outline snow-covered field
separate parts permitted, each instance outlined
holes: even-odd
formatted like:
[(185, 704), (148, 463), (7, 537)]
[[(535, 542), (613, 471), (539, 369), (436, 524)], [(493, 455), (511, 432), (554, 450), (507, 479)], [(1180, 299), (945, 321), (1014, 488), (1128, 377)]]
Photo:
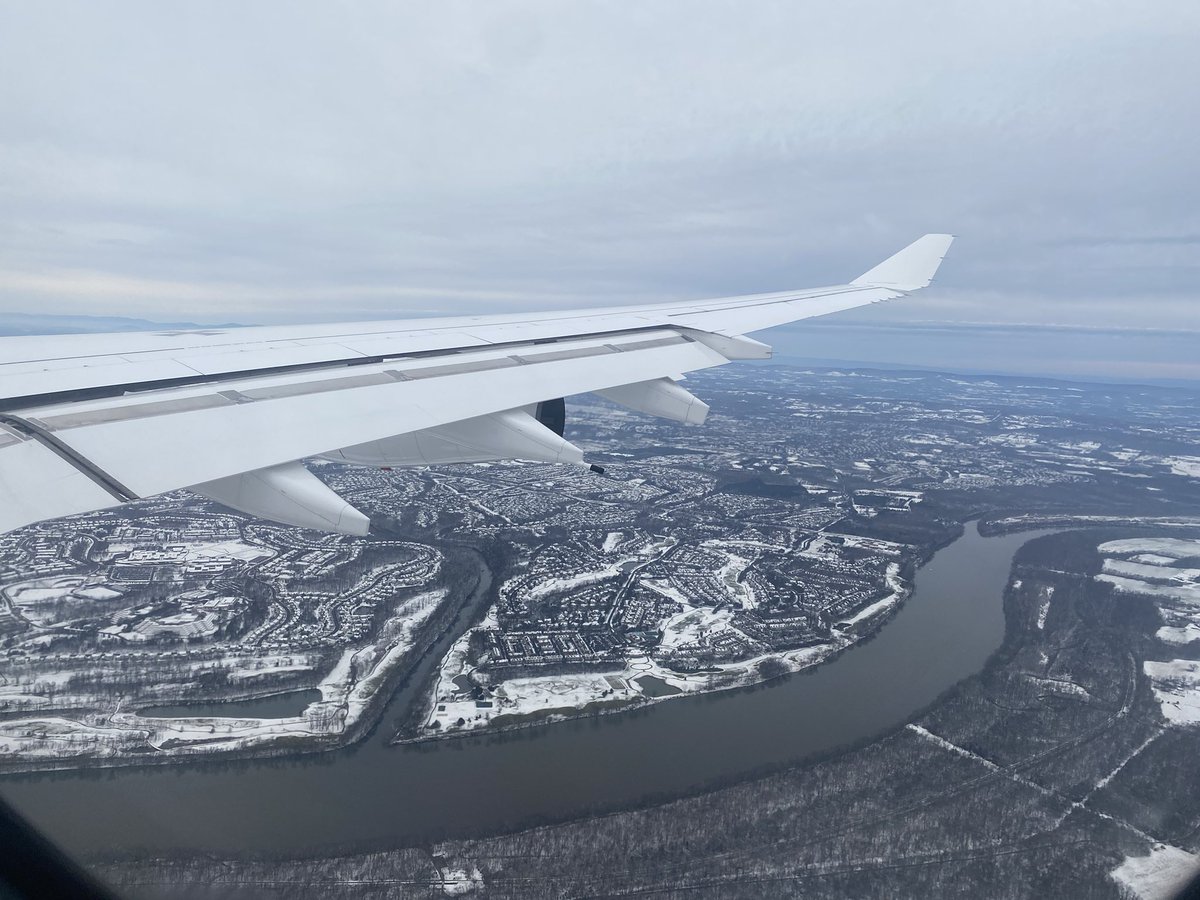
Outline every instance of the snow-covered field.
[(1200, 540), (1171, 538), (1133, 538), (1102, 543), (1097, 549), (1105, 557), (1101, 573), (1096, 579), (1109, 583), (1120, 592), (1149, 595), (1159, 599), (1167, 618), (1182, 617), (1187, 621), (1193, 620), (1200, 609), (1200, 569), (1180, 566), (1179, 561), (1200, 556)]
[(1102, 543), (1098, 549), (1104, 555), (1140, 555), (1151, 554), (1172, 560), (1183, 559), (1200, 554), (1200, 540), (1173, 538), (1132, 538)]
[(1163, 464), (1169, 466), (1173, 474), (1194, 478), (1200, 478), (1200, 457), (1190, 456), (1174, 456), (1170, 457), (1166, 457), (1162, 460)]
[(706, 607), (692, 607), (671, 616), (662, 623), (663, 636), (659, 648), (662, 652), (696, 644), (723, 631), (737, 630), (733, 624), (735, 610), (731, 608), (716, 610)]
[(543, 581), (534, 588), (528, 595), (530, 600), (569, 590), (575, 588), (598, 583), (616, 577), (620, 572), (621, 560), (603, 569), (583, 572), (565, 578), (550, 578)]
[[(1154, 596), (1166, 624), (1157, 630), (1156, 637), (1167, 643), (1181, 645), (1200, 638), (1200, 570), (1177, 565), (1180, 560), (1200, 556), (1200, 540), (1169, 538), (1132, 538), (1102, 543), (1098, 549), (1105, 557), (1102, 573), (1096, 579), (1112, 584), (1118, 592)], [(1174, 896), (1200, 868), (1200, 856), (1167, 844), (1155, 844), (1148, 855), (1128, 857), (1109, 874), (1113, 880), (1144, 900), (1165, 900)], [(1146, 660), (1142, 665), (1163, 714), (1171, 725), (1187, 727), (1200, 724), (1200, 660), (1175, 659), (1167, 661)]]
[(1154, 560), (1150, 562), (1139, 562), (1121, 559), (1106, 559), (1103, 566), (1104, 572), (1111, 574), (1155, 583), (1174, 584), (1186, 584), (1200, 582), (1200, 569), (1190, 568), (1173, 565), (1174, 560), (1155, 554), (1140, 555), (1143, 559)]
[(1200, 856), (1166, 844), (1155, 844), (1148, 855), (1127, 857), (1121, 865), (1111, 871), (1110, 876), (1118, 883), (1126, 887), (1143, 900), (1167, 900), (1174, 897), (1200, 867)]
[[(1119, 592), (1152, 596), (1157, 601), (1164, 624), (1156, 632), (1157, 638), (1169, 644), (1184, 645), (1200, 638), (1200, 570), (1179, 565), (1179, 561), (1200, 556), (1200, 540), (1172, 538), (1132, 538), (1102, 543), (1098, 549), (1105, 556), (1102, 572), (1096, 579), (1109, 583)], [(1174, 725), (1186, 726), (1200, 724), (1200, 661), (1184, 659), (1165, 660), (1148, 660), (1143, 663), (1143, 672), (1150, 678), (1154, 694), (1166, 719)]]
[(1200, 570), (1178, 565), (1179, 560), (1200, 557), (1200, 541), (1175, 538), (1131, 538), (1126, 540), (1108, 541), (1097, 548), (1104, 557), (1103, 569), (1096, 578), (1127, 594), (1147, 594), (1159, 600), (1166, 618), (1193, 622), (1200, 610)]
[(1186, 644), (1196, 640), (1200, 640), (1200, 625), (1192, 622), (1188, 622), (1179, 626), (1164, 626), (1156, 631), (1156, 637), (1164, 642), (1174, 644)]
[(1161, 584), (1153, 583), (1140, 579), (1130, 578), (1103, 573), (1095, 577), (1099, 580), (1112, 584), (1116, 590), (1127, 593), (1144, 594), (1167, 600), (1176, 601), (1192, 605), (1200, 606), (1200, 583), (1172, 584)]
[(1146, 661), (1143, 665), (1144, 672), (1151, 680), (1154, 693), (1160, 704), (1163, 714), (1170, 722), (1180, 725), (1200, 724), (1200, 660), (1176, 660), (1167, 661)]
[(121, 593), (104, 584), (99, 578), (79, 575), (59, 575), (17, 582), (7, 585), (0, 594), (0, 606), (8, 605), (27, 621), (35, 625), (49, 624), (46, 615), (52, 615), (52, 607), (56, 604), (70, 600), (96, 601), (103, 602), (121, 597)]
[[(718, 580), (722, 582), (729, 594), (734, 597), (743, 609), (752, 611), (758, 604), (758, 600), (752, 588), (747, 584), (740, 580), (741, 576), (750, 565), (752, 560), (734, 554), (727, 550), (722, 550), (726, 558), (726, 562), (718, 571), (716, 576)], [(715, 542), (705, 542), (702, 546), (708, 547)], [(716, 546), (721, 547), (718, 542)]]

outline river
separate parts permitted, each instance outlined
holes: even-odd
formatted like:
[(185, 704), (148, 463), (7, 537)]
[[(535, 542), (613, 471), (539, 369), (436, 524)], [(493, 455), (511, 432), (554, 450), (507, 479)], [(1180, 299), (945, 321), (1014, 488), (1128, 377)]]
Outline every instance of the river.
[[(914, 594), (876, 636), (818, 668), (752, 689), (669, 700), (646, 709), (499, 734), (404, 746), (389, 746), (390, 725), (418, 690), (412, 682), (391, 700), (379, 728), (353, 748), (279, 759), (11, 776), (0, 779), (0, 793), (67, 849), (84, 855), (167, 851), (178, 848), (228, 853), (294, 854), (313, 849), (398, 846), (442, 836), (495, 832), (534, 820), (563, 820), (591, 810), (629, 807), (649, 796), (682, 795), (708, 784), (823, 753), (897, 727), (958, 681), (978, 671), (1004, 639), (1002, 597), (1015, 551), (1039, 532), (983, 538), (971, 524), (961, 538), (939, 552), (916, 574)], [(423, 664), (421, 674), (428, 672), (451, 634)]]

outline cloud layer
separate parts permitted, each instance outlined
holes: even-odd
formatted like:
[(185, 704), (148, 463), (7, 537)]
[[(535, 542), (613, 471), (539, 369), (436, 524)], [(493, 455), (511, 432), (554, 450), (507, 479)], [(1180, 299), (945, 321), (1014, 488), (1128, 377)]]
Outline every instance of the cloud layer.
[(1200, 222), (1194, 149), (1200, 136), (1200, 6), (1189, 2), (1009, 2), (1004, 4), (849, 2), (499, 3), (6, 4), (0, 12), (0, 311), (268, 322), (558, 307), (732, 294), (845, 281), (923, 232), (949, 230), (960, 235), (936, 292), (846, 317), (1199, 328)]

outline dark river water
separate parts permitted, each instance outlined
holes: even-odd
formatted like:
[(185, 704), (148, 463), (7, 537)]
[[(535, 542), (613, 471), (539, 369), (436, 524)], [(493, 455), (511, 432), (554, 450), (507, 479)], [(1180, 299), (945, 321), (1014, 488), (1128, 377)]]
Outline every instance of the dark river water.
[[(185, 849), (277, 854), (321, 848), (399, 845), (435, 837), (494, 832), (537, 819), (565, 819), (590, 810), (629, 807), (649, 796), (681, 795), (707, 784), (813, 756), (897, 727), (958, 681), (978, 671), (1004, 638), (1002, 595), (1016, 549), (1040, 532), (984, 538), (969, 524), (965, 536), (939, 552), (917, 573), (914, 594), (878, 635), (818, 668), (753, 689), (669, 700), (644, 710), (537, 727), (511, 734), (389, 747), (390, 723), (415, 696), (414, 682), (397, 692), (378, 729), (355, 747), (340, 751), (275, 760), (114, 769), (97, 771), (0, 778), (0, 793), (69, 850), (90, 854)], [(429, 672), (440, 652), (426, 659), (420, 674)]]

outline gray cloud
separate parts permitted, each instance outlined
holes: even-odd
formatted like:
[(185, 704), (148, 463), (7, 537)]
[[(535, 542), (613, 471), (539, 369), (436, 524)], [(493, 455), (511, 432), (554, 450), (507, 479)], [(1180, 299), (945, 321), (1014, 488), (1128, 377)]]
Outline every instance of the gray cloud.
[(960, 2), (728, 3), (683, 0), (640, 4), (527, 2), (458, 3), (6, 4), (0, 17), (0, 311), (116, 314), (177, 319), (264, 322), (600, 304), (718, 295), (844, 281), (924, 231), (951, 230), (960, 236), (937, 291), (847, 317), (1198, 328), (1196, 233), (1200, 234), (1194, 159), (1200, 114), (1200, 8), (1188, 2)]

